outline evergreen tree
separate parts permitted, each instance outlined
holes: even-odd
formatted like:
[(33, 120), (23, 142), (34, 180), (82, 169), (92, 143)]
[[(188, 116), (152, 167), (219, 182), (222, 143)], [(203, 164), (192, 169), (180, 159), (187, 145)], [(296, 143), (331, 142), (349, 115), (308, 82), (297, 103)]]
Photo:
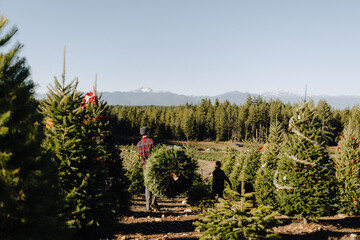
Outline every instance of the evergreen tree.
[(226, 175), (229, 176), (232, 172), (233, 168), (236, 167), (236, 158), (237, 154), (234, 149), (226, 149), (226, 153), (224, 155), (221, 160), (222, 164), (222, 168)]
[(360, 213), (359, 195), (360, 197), (360, 183), (359, 176), (360, 160), (359, 143), (359, 139), (355, 136), (355, 132), (350, 123), (344, 130), (340, 140), (338, 144), (338, 148), (335, 154), (334, 160), (336, 172), (336, 176), (338, 183), (339, 195), (338, 193), (339, 211), (341, 213)]
[(262, 206), (249, 210), (245, 210), (241, 203), (233, 201), (227, 201), (220, 198), (220, 203), (214, 208), (207, 209), (200, 217), (200, 221), (194, 223), (197, 231), (201, 232), (200, 239), (216, 239), (221, 240), (250, 239), (254, 240), (267, 239), (282, 239), (279, 235), (267, 231), (280, 223), (280, 221), (275, 218), (278, 214), (277, 212), (273, 212), (271, 207), (267, 206)]
[(287, 214), (310, 218), (320, 217), (330, 213), (332, 210), (334, 197), (336, 194), (336, 182), (333, 164), (326, 147), (321, 132), (321, 123), (314, 111), (314, 106), (310, 103), (304, 102), (298, 106), (289, 122), (289, 129), (292, 134), (287, 135), (280, 151), (278, 166), (274, 176), (274, 183), (278, 189), (279, 201), (281, 211)]
[(228, 121), (226, 113), (223, 105), (219, 105), (216, 110), (215, 113), (215, 122), (216, 140), (218, 141), (223, 140), (227, 140), (227, 135)]
[(142, 166), (140, 159), (136, 160), (138, 161), (133, 161), (126, 171), (126, 175), (128, 178), (130, 183), (129, 188), (129, 192), (133, 195), (139, 195), (144, 193), (145, 189), (144, 182), (144, 178)]
[(261, 166), (257, 172), (256, 176), (255, 185), (256, 199), (258, 204), (267, 205), (271, 206), (275, 208), (277, 205), (276, 193), (276, 189), (273, 183), (273, 178), (277, 167), (278, 157), (280, 146), (283, 140), (283, 136), (282, 125), (278, 122), (276, 122), (270, 126), (270, 132), (267, 143), (265, 146), (264, 151), (260, 158)]
[(235, 190), (237, 190), (240, 194), (241, 190), (241, 174), (244, 170), (245, 174), (245, 186), (246, 192), (253, 192), (254, 190), (255, 179), (256, 173), (260, 166), (260, 152), (254, 148), (250, 148), (246, 151), (240, 152), (236, 154), (235, 160), (230, 160), (230, 162), (234, 162), (234, 166), (231, 168), (227, 167), (230, 165), (226, 164), (223, 169), (231, 169), (231, 173), (228, 176)]
[(183, 116), (183, 131), (185, 135), (187, 140), (194, 140), (196, 137), (196, 120), (194, 116), (193, 110), (190, 108), (188, 109), (186, 109)]
[[(37, 112), (38, 104), (34, 97), (34, 84), (29, 78), (30, 72), (25, 60), (17, 56), (22, 45), (16, 45), (6, 53), (0, 52), (0, 239), (66, 239), (65, 222), (59, 215), (62, 208), (62, 197), (59, 193), (59, 180), (55, 166), (50, 157), (41, 147), (41, 143), (43, 136), (43, 128), (41, 116)], [(0, 48), (7, 44), (17, 31), (14, 26), (5, 36), (0, 37)], [(0, 16), (0, 33), (4, 28), (7, 22), (6, 18)]]
[[(351, 109), (349, 118), (347, 122), (344, 122), (351, 125), (354, 130), (354, 132), (355, 136), (359, 138), (360, 136), (360, 106), (358, 105), (356, 105)], [(344, 124), (345, 127), (346, 124)]]
[(119, 151), (115, 144), (115, 139), (111, 129), (108, 105), (97, 97), (96, 86), (94, 92), (90, 92), (84, 95), (81, 114), (83, 114), (83, 122), (81, 130), (82, 138), (81, 144), (85, 151), (83, 170), (87, 171), (90, 175), (87, 181), (87, 196), (83, 201), (88, 208), (87, 214), (91, 223), (90, 229), (86, 229), (87, 234), (91, 236), (99, 235), (99, 237), (109, 236), (115, 229), (117, 217), (123, 214), (128, 210), (129, 204), (129, 195), (127, 192), (128, 185)]
[(54, 86), (50, 86), (46, 101), (42, 102), (41, 110), (47, 122), (46, 140), (45, 145), (55, 154), (61, 181), (61, 189), (65, 195), (66, 205), (64, 209), (64, 214), (67, 220), (67, 224), (74, 230), (77, 238), (86, 239), (107, 238), (112, 237), (118, 213), (127, 208), (127, 196), (124, 192), (125, 186), (122, 163), (116, 150), (110, 129), (107, 106), (100, 101), (94, 93), (86, 94), (83, 99), (83, 94), (77, 91), (77, 80), (72, 81), (69, 85), (65, 85), (65, 68), (61, 83), (55, 78)]
[(331, 106), (324, 100), (320, 100), (317, 105), (316, 109), (316, 113), (318, 116), (321, 122), (321, 128), (323, 137), (325, 140), (326, 144), (328, 144), (332, 142), (333, 131), (336, 127), (331, 125), (334, 123), (333, 115), (331, 110)]

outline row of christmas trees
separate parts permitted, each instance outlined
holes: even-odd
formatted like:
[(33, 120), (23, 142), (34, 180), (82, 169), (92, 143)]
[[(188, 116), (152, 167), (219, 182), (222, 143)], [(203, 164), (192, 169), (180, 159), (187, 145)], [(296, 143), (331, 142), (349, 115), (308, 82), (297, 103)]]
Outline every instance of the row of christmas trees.
[[(289, 122), (289, 132), (284, 133), (281, 124), (276, 123), (271, 126), (269, 136), (262, 153), (257, 149), (252, 148), (242, 152), (232, 151), (223, 159), (223, 168), (236, 190), (226, 189), (227, 200), (223, 200), (213, 208), (206, 209), (200, 217), (200, 221), (195, 222), (196, 229), (201, 232), (200, 239), (282, 239), (279, 235), (273, 233), (271, 229), (280, 223), (276, 216), (280, 213), (302, 218), (306, 220), (339, 213), (354, 214), (360, 213), (359, 199), (360, 193), (360, 183), (359, 166), (360, 168), (359, 136), (355, 136), (353, 127), (349, 124), (345, 129), (340, 139), (335, 155), (331, 158), (325, 143), (322, 132), (326, 129), (322, 126), (311, 102), (300, 103)], [(255, 195), (253, 203), (249, 205), (248, 199)], [(259, 205), (254, 207), (254, 200)]]
[(352, 214), (360, 212), (359, 198), (360, 194), (360, 175), (359, 171), (360, 163), (359, 138), (355, 134), (354, 127), (349, 124), (345, 128), (333, 157), (331, 157), (322, 134), (326, 129), (322, 126), (314, 106), (311, 102), (304, 102), (299, 104), (289, 122), (289, 131), (285, 133), (280, 123), (276, 123), (271, 126), (269, 136), (262, 153), (254, 149), (239, 153), (233, 152), (224, 158), (224, 170), (229, 177), (234, 186), (240, 187), (241, 177), (241, 171), (245, 172), (246, 192), (255, 191), (256, 201), (259, 205), (268, 205), (282, 213), (294, 216), (299, 216), (307, 218), (312, 218), (339, 213), (345, 213)]
[[(77, 91), (77, 79), (68, 84), (65, 83), (65, 68), (60, 82), (55, 78), (54, 86), (50, 87), (46, 99), (39, 104), (34, 97), (34, 83), (29, 79), (30, 71), (25, 59), (18, 56), (21, 45), (17, 44), (6, 52), (0, 51), (0, 239), (68, 239), (72, 237), (79, 239), (89, 239), (110, 238), (114, 232), (118, 217), (128, 209), (129, 201), (128, 187), (119, 153), (116, 149), (114, 138), (110, 130), (108, 106), (97, 97), (95, 87), (93, 92), (85, 94)], [(8, 43), (17, 31), (15, 27), (0, 37), (0, 48)], [(5, 28), (8, 19), (0, 17), (0, 33)]]

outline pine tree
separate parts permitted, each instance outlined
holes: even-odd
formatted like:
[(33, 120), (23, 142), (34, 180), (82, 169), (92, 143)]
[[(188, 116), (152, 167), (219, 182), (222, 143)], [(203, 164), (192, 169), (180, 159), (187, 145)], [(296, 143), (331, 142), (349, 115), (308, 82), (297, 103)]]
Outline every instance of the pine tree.
[[(43, 136), (43, 128), (41, 116), (37, 113), (38, 103), (34, 97), (34, 84), (29, 78), (30, 72), (25, 59), (17, 56), (22, 45), (17, 44), (6, 53), (0, 52), (0, 239), (64, 239), (68, 237), (65, 231), (65, 221), (59, 216), (62, 209), (62, 197), (59, 193), (59, 180), (55, 166), (50, 157), (41, 147), (41, 143)], [(8, 43), (17, 30), (14, 26), (4, 37), (0, 37), (0, 47)], [(0, 16), (0, 33), (8, 23), (6, 18)]]
[(318, 103), (316, 108), (316, 112), (321, 122), (321, 126), (323, 138), (324, 138), (326, 143), (328, 144), (332, 142), (333, 134), (335, 127), (331, 125), (334, 124), (334, 120), (330, 105), (324, 100), (320, 100)]
[(221, 240), (236, 239), (282, 239), (279, 235), (267, 231), (280, 223), (280, 221), (275, 218), (278, 214), (277, 212), (273, 212), (271, 207), (267, 206), (261, 206), (247, 211), (240, 202), (230, 201), (220, 199), (220, 203), (214, 208), (207, 209), (200, 217), (200, 221), (194, 223), (197, 231), (201, 232), (200, 239), (217, 239)]
[(43, 115), (46, 122), (46, 140), (44, 144), (49, 150), (53, 152), (57, 164), (60, 177), (60, 183), (61, 189), (65, 197), (65, 206), (63, 211), (69, 227), (77, 233), (82, 229), (85, 213), (88, 207), (83, 204), (82, 199), (86, 198), (85, 190), (90, 174), (82, 169), (85, 152), (81, 145), (81, 135), (82, 119), (76, 112), (81, 106), (82, 100), (82, 94), (76, 90), (77, 86), (77, 80), (73, 80), (70, 84), (65, 85), (65, 71), (62, 76), (62, 84), (55, 77), (54, 86), (50, 86), (47, 95), (47, 99), (42, 102), (41, 109)]
[(246, 192), (253, 192), (254, 190), (255, 179), (256, 173), (260, 166), (260, 153), (257, 149), (253, 148), (249, 148), (247, 151), (239, 152), (236, 155), (234, 160), (230, 161), (234, 163), (232, 168), (227, 167), (230, 165), (226, 164), (224, 167), (224, 169), (228, 168), (232, 171), (227, 175), (233, 186), (233, 189), (241, 193), (241, 180), (242, 182), (241, 175), (242, 171), (246, 172), (245, 173), (245, 186)]
[[(96, 86), (94, 92), (90, 92), (85, 95), (83, 100), (82, 111), (84, 115), (84, 119), (82, 127), (82, 143), (84, 147), (87, 160), (87, 164), (95, 164), (94, 168), (89, 169), (96, 172), (91, 173), (97, 177), (89, 177), (93, 182), (88, 184), (92, 186), (91, 191), (94, 191), (93, 199), (88, 197), (89, 205), (93, 205), (91, 213), (99, 219), (97, 224), (102, 231), (113, 228), (116, 221), (117, 217), (123, 215), (128, 209), (130, 202), (130, 197), (127, 191), (128, 187), (128, 179), (126, 178), (122, 160), (120, 156), (120, 152), (116, 145), (115, 136), (112, 134), (110, 120), (110, 113), (108, 105), (105, 102), (101, 101), (101, 97), (97, 97)], [(101, 209), (98, 205), (103, 204)], [(93, 209), (98, 209), (98, 213)], [(97, 186), (96, 190), (93, 188)]]
[(222, 164), (222, 168), (226, 175), (229, 177), (234, 167), (236, 167), (236, 160), (237, 152), (233, 149), (228, 148), (227, 150), (226, 148), (226, 152), (224, 155), (221, 160)]
[(359, 143), (359, 139), (355, 136), (355, 132), (350, 123), (344, 130), (339, 142), (337, 151), (336, 151), (334, 160), (336, 172), (336, 177), (338, 182), (339, 194), (338, 193), (339, 211), (341, 213), (360, 213), (359, 195), (360, 197), (360, 183), (359, 176), (360, 160)]
[(284, 143), (280, 151), (277, 170), (274, 175), (274, 183), (278, 190), (279, 202), (281, 211), (287, 214), (299, 216), (306, 218), (316, 218), (331, 213), (333, 205), (334, 196), (336, 195), (336, 185), (334, 168), (324, 141), (321, 131), (321, 122), (315, 114), (313, 103), (304, 102), (298, 106), (289, 122), (289, 129), (292, 133), (285, 137)]
[(277, 205), (276, 193), (276, 189), (273, 183), (273, 178), (277, 167), (278, 157), (280, 146), (283, 140), (283, 134), (282, 127), (280, 123), (276, 121), (275, 123), (270, 125), (270, 132), (267, 143), (265, 146), (264, 151), (260, 159), (261, 163), (261, 166), (257, 172), (256, 176), (255, 185), (256, 199), (258, 204), (267, 205), (271, 206), (275, 208)]
[(138, 195), (143, 194), (145, 190), (144, 181), (144, 176), (142, 166), (140, 159), (136, 160), (138, 161), (133, 161), (126, 171), (126, 175), (129, 180), (130, 183), (129, 188), (129, 192), (133, 195)]
[(70, 227), (74, 229), (75, 237), (84, 239), (91, 238), (107, 238), (112, 237), (118, 214), (124, 212), (127, 208), (129, 199), (125, 191), (126, 185), (120, 154), (116, 149), (113, 137), (110, 131), (110, 125), (108, 115), (108, 108), (93, 93), (83, 96), (77, 89), (77, 79), (73, 80), (70, 84), (65, 85), (65, 66), (61, 84), (55, 77), (54, 86), (50, 86), (46, 101), (42, 102), (41, 110), (47, 122), (46, 141), (45, 145), (54, 153), (61, 178), (61, 188), (65, 195), (66, 205), (64, 209), (64, 214)]

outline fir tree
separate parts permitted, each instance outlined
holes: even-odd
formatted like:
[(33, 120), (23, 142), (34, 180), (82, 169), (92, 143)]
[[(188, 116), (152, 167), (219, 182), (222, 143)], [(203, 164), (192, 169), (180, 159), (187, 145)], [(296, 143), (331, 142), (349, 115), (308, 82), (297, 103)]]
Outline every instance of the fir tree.
[(77, 83), (76, 79), (69, 84), (65, 85), (65, 68), (61, 83), (55, 78), (54, 86), (50, 87), (46, 99), (41, 106), (42, 112), (47, 122), (46, 140), (46, 146), (53, 151), (61, 178), (61, 188), (65, 195), (66, 204), (64, 211), (68, 225), (75, 230), (75, 237), (84, 239), (91, 238), (108, 238), (112, 237), (118, 214), (124, 212), (127, 208), (129, 198), (125, 191), (126, 185), (120, 154), (116, 149), (114, 141), (111, 134), (107, 107), (97, 97), (93, 92), (83, 96), (77, 89)]
[(277, 167), (278, 157), (280, 146), (283, 140), (283, 136), (282, 127), (280, 123), (276, 121), (275, 123), (270, 125), (270, 132), (267, 143), (265, 146), (264, 151), (260, 159), (261, 163), (261, 166), (257, 172), (256, 176), (255, 185), (256, 199), (258, 204), (267, 205), (274, 207), (277, 207), (276, 189), (273, 183), (273, 177)]
[(140, 159), (136, 160), (138, 161), (133, 161), (126, 171), (126, 175), (128, 178), (130, 183), (129, 187), (129, 191), (132, 195), (136, 195), (143, 194), (145, 190), (144, 181), (144, 176), (142, 166)]
[[(82, 126), (82, 143), (85, 145), (87, 162), (97, 165), (96, 171), (100, 171), (95, 173), (97, 177), (91, 178), (94, 181), (92, 186), (99, 186), (94, 194), (98, 195), (99, 199), (92, 199), (90, 204), (96, 204), (95, 208), (99, 209), (98, 204), (103, 203), (103, 208), (96, 214), (99, 219), (97, 224), (102, 229), (113, 227), (116, 222), (116, 218), (124, 214), (128, 209), (130, 202), (130, 196), (127, 191), (128, 187), (128, 183), (123, 166), (123, 162), (120, 156), (120, 150), (117, 148), (115, 138), (111, 130), (109, 107), (105, 102), (101, 101), (101, 97), (97, 97), (96, 86), (94, 92), (90, 92), (84, 95), (82, 109), (85, 119)], [(106, 186), (104, 189), (104, 182)]]
[(332, 161), (325, 145), (321, 130), (321, 122), (315, 114), (314, 107), (312, 103), (303, 102), (295, 111), (289, 122), (289, 129), (292, 133), (287, 135), (280, 151), (277, 170), (274, 175), (274, 183), (278, 190), (279, 202), (281, 211), (287, 214), (299, 216), (307, 218), (315, 218), (329, 214), (332, 210), (334, 197), (336, 194), (336, 187), (335, 174)]
[[(50, 157), (41, 147), (41, 141), (43, 137), (43, 127), (41, 123), (41, 116), (37, 112), (38, 104), (34, 97), (34, 84), (29, 78), (30, 72), (25, 60), (17, 56), (22, 45), (16, 45), (6, 53), (0, 52), (0, 179), (0, 239), (63, 239), (68, 238), (65, 231), (65, 221), (59, 216), (62, 209), (62, 197), (59, 193), (58, 177), (56, 169)], [(14, 26), (4, 37), (0, 37), (0, 47), (8, 43), (17, 30)], [(8, 19), (0, 16), (0, 33), (4, 28)]]
[(81, 133), (82, 121), (76, 111), (81, 106), (82, 98), (81, 93), (76, 90), (77, 84), (77, 80), (73, 80), (70, 84), (65, 85), (65, 72), (63, 73), (61, 84), (55, 76), (54, 86), (50, 86), (47, 95), (47, 99), (41, 103), (41, 110), (46, 123), (46, 140), (44, 144), (46, 148), (53, 152), (60, 177), (60, 183), (61, 189), (65, 197), (65, 206), (63, 212), (69, 227), (76, 233), (81, 229), (84, 224), (84, 212), (87, 208), (82, 201), (86, 196), (85, 191), (90, 174), (81, 168), (83, 164), (85, 150), (81, 145)]
[[(257, 149), (253, 148), (249, 148), (247, 151), (243, 151), (236, 154), (235, 160), (231, 172), (228, 176), (233, 186), (234, 190), (241, 192), (241, 172), (245, 170), (245, 186), (246, 192), (253, 192), (254, 188), (256, 172), (260, 166), (260, 153)], [(223, 166), (226, 167), (228, 166)]]
[(350, 123), (344, 130), (339, 142), (337, 151), (336, 151), (334, 160), (336, 172), (336, 176), (338, 183), (339, 195), (338, 193), (339, 211), (341, 213), (359, 213), (360, 209), (359, 199), (360, 193), (360, 183), (359, 176), (360, 160), (359, 143), (359, 139), (355, 136), (355, 132)]
[(234, 149), (229, 149), (231, 148), (227, 149), (226, 148), (226, 153), (222, 158), (221, 160), (223, 168), (222, 166), (222, 168), (223, 170), (227, 176), (231, 176), (230, 175), (233, 169), (236, 165), (236, 158), (237, 154)]
[(200, 221), (195, 222), (196, 230), (201, 232), (200, 239), (217, 239), (221, 240), (236, 239), (282, 239), (279, 235), (267, 231), (280, 223), (280, 221), (275, 218), (278, 214), (277, 212), (273, 212), (271, 207), (267, 206), (262, 206), (249, 210), (245, 210), (242, 204), (238, 202), (220, 199), (220, 203), (214, 208), (207, 209), (200, 217)]

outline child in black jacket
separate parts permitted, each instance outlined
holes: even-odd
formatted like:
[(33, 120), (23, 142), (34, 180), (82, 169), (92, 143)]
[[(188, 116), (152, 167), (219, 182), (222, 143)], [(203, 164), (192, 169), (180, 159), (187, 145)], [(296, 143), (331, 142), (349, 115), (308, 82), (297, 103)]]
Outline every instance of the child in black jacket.
[(224, 181), (227, 181), (230, 186), (231, 189), (232, 187), (232, 185), (230, 181), (223, 170), (221, 168), (221, 163), (220, 161), (216, 161), (215, 165), (215, 169), (212, 174), (213, 175), (213, 179), (212, 188), (213, 192), (217, 194), (219, 198), (220, 197), (223, 198), (224, 185)]

